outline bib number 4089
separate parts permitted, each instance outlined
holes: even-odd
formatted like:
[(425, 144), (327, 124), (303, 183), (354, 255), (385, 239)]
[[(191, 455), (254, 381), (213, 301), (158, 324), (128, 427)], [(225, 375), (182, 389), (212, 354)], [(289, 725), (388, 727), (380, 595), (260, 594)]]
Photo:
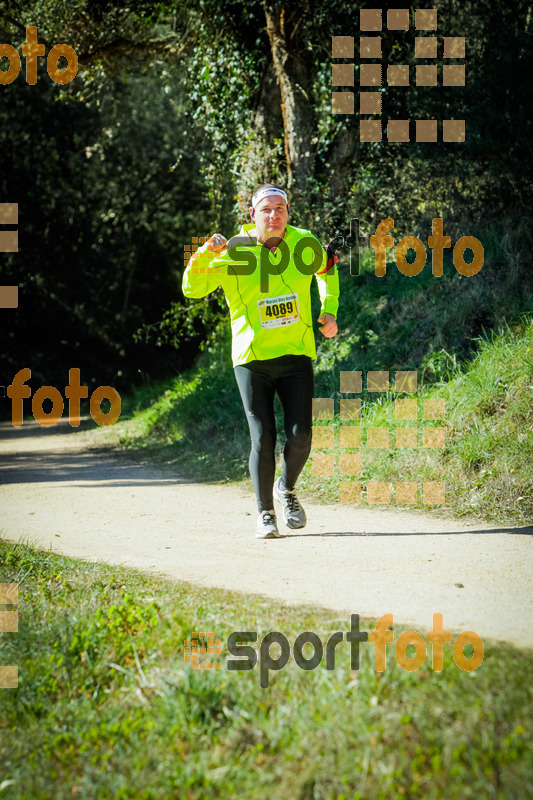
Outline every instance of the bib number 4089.
[(273, 304), (265, 308), (265, 315), (270, 318), (275, 317), (282, 316), (293, 313), (293, 301), (287, 301), (286, 303), (282, 302), (278, 304)]

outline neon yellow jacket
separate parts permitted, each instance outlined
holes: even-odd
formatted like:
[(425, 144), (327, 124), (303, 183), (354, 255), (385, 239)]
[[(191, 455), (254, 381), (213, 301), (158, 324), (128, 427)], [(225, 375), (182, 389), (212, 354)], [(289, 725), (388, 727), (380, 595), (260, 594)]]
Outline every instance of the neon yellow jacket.
[[(287, 225), (284, 238), (290, 253), (290, 259), (284, 271), (268, 276), (268, 290), (261, 292), (261, 251), (269, 256), (271, 266), (269, 270), (273, 272), (284, 256), (279, 246), (273, 254), (260, 244), (238, 245), (245, 258), (248, 251), (255, 254), (257, 266), (251, 274), (233, 274), (235, 261), (226, 250), (218, 255), (208, 250), (205, 243), (190, 261), (183, 276), (183, 294), (188, 297), (201, 299), (222, 285), (230, 311), (232, 334), (232, 361), (235, 366), (254, 360), (264, 360), (288, 354), (306, 355), (316, 359), (316, 352), (311, 313), (310, 288), (313, 274), (306, 275), (296, 268), (293, 258), (295, 244), (305, 237), (317, 238), (307, 230)], [(315, 274), (321, 300), (321, 313), (337, 314), (339, 287), (338, 274), (334, 266), (324, 274)], [(254, 228), (254, 224), (245, 224), (238, 236), (246, 236), (248, 231)], [(326, 253), (320, 244), (324, 256), (318, 271), (324, 270), (327, 260)], [(304, 256), (305, 263), (311, 263), (311, 250), (307, 249)]]

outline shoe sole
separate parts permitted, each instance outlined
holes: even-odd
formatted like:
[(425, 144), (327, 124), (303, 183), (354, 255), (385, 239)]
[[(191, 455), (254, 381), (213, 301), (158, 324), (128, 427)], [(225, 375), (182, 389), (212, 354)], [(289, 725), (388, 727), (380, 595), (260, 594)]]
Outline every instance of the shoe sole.
[(280, 538), (280, 535), (278, 531), (278, 533), (270, 532), (266, 534), (264, 534), (256, 532), (256, 538), (261, 539), (271, 539)]
[(296, 525), (292, 524), (286, 520), (284, 517), (284, 522), (287, 527), (294, 530), (299, 529), (306, 527), (307, 521), (307, 519), (303, 524), (299, 525)]
[(301, 529), (305, 527), (307, 523), (307, 517), (302, 525), (295, 525), (290, 523), (287, 519), (285, 515), (285, 511), (284, 507), (283, 500), (279, 495), (278, 482), (276, 481), (274, 488), (274, 494), (276, 498), (282, 507), (282, 517), (285, 525), (290, 529), (296, 530), (297, 529)]

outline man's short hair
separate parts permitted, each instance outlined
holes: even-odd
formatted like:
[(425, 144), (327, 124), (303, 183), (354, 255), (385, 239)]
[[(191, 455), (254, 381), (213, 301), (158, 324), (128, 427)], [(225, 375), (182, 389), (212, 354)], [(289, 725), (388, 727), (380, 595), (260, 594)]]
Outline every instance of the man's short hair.
[[(286, 194), (285, 190), (278, 186), (270, 183), (266, 183), (261, 185), (257, 187), (252, 196), (252, 207), (256, 208), (255, 207), (256, 201), (258, 196), (266, 189), (281, 190), (285, 194)], [(273, 195), (276, 192), (272, 192)], [(287, 202), (288, 204), (288, 197)]]

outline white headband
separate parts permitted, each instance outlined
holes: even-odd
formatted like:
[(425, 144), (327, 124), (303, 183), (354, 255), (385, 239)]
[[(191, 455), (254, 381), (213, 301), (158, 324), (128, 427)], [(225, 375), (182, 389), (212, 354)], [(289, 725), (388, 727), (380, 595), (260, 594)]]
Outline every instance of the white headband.
[(261, 190), (258, 195), (255, 199), (253, 206), (255, 208), (261, 200), (268, 196), (273, 195), (280, 195), (284, 198), (286, 203), (288, 204), (288, 199), (287, 195), (285, 191), (279, 188), (275, 187), (268, 187)]

